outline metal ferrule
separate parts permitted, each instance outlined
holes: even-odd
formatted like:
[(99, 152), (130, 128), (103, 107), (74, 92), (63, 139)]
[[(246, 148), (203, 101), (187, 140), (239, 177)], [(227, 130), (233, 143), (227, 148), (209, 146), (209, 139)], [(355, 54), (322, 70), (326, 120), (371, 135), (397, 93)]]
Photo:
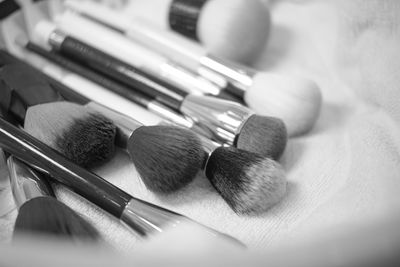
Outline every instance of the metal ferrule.
[(238, 65), (231, 62), (222, 60), (211, 55), (208, 55), (203, 57), (199, 60), (200, 66), (216, 73), (226, 78), (226, 79), (244, 92), (250, 87), (252, 86), (253, 82), (253, 77), (256, 73), (255, 71), (245, 67), (242, 65)]
[(39, 174), (34, 171), (24, 163), (12, 156), (10, 156), (7, 161), (11, 186), (12, 191), (15, 202), (19, 209), (22, 205), (26, 202), (34, 198), (44, 196), (54, 196), (53, 190), (46, 180), (42, 178)]
[(126, 148), (129, 140), (133, 132), (140, 127), (144, 126), (139, 122), (123, 114), (113, 110), (95, 102), (90, 102), (85, 106), (101, 114), (109, 119), (113, 121), (117, 128), (116, 145), (122, 148)]
[(193, 94), (198, 94), (198, 92), (216, 94), (220, 91), (219, 87), (208, 80), (191, 72), (172, 62), (168, 61), (160, 67), (161, 71), (160, 76), (172, 84), (180, 88), (186, 92)]
[(66, 34), (59, 30), (55, 29), (49, 36), (48, 42), (51, 46), (57, 50), (59, 50), (60, 49), (62, 44), (67, 36)]
[(201, 140), (203, 149), (205, 153), (205, 157), (202, 166), (202, 170), (206, 170), (209, 159), (214, 151), (216, 149), (221, 146), (221, 145), (203, 136), (199, 136), (199, 137)]
[(186, 116), (190, 118), (201, 127), (209, 130), (214, 135), (210, 138), (220, 143), (225, 143), (230, 145), (234, 145), (237, 137), (247, 119), (255, 113), (247, 108), (237, 103), (208, 96), (198, 96), (188, 95), (185, 99), (181, 106), (181, 112)]
[(241, 242), (234, 238), (225, 234), (219, 232), (192, 220), (184, 216), (168, 210), (134, 198), (132, 198), (125, 208), (121, 216), (120, 220), (126, 224), (144, 237), (149, 236), (155, 233), (160, 233), (165, 232), (174, 228), (181, 228), (187, 226), (195, 227), (198, 231), (202, 231), (202, 234), (215, 238), (223, 239), (235, 246), (241, 247), (245, 247)]
[(125, 208), (122, 214), (120, 219), (126, 224), (133, 229), (138, 233), (143, 236), (147, 236), (158, 232), (162, 232), (171, 227), (178, 227), (181, 222), (189, 220), (183, 216), (173, 212), (140, 200), (138, 199), (132, 198)]

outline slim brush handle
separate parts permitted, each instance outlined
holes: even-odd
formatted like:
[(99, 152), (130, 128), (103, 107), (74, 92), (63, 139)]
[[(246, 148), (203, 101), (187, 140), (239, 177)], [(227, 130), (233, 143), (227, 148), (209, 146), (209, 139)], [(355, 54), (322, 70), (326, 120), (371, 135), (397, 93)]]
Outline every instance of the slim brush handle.
[(127, 87), (105, 77), (95, 72), (72, 61), (64, 57), (53, 52), (50, 52), (33, 43), (29, 42), (26, 46), (27, 49), (43, 57), (60, 66), (78, 74), (108, 89), (143, 107), (147, 107), (151, 100), (148, 96), (137, 92)]
[(165, 84), (158, 79), (145, 74), (139, 70), (107, 54), (84, 43), (74, 38), (66, 36), (59, 46), (59, 51), (63, 54), (72, 58), (103, 74), (137, 90), (175, 109), (179, 109), (181, 103), (187, 94), (179, 89), (172, 86), (165, 86)]
[(17, 128), (0, 117), (0, 144), (2, 148), (18, 158), (40, 170), (44, 171), (50, 175), (60, 183), (65, 185), (78, 194), (84, 197), (90, 201), (118, 218), (120, 218), (127, 204), (132, 198), (131, 196), (93, 173), (89, 172), (68, 160), (63, 156), (43, 143), (39, 141), (24, 131)]

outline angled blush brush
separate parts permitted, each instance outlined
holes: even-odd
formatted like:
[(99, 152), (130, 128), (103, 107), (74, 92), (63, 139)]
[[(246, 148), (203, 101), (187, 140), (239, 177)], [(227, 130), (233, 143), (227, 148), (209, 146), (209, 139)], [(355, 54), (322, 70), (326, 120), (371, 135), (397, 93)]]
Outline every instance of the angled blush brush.
[(15, 223), (14, 230), (14, 235), (24, 233), (44, 234), (76, 241), (95, 241), (100, 239), (99, 233), (92, 225), (67, 206), (56, 199), (51, 187), (43, 176), (26, 165), (11, 155), (7, 161), (11, 185), (14, 198), (19, 210)]
[[(126, 149), (130, 156), (147, 188), (154, 192), (163, 193), (170, 193), (183, 187), (193, 180), (201, 166), (203, 153), (201, 148), (201, 144), (196, 135), (190, 131), (183, 128), (172, 126), (144, 126), (135, 120), (126, 118), (115, 112), (100, 105), (85, 99), (83, 97), (77, 98), (75, 93), (74, 101), (85, 104), (83, 107), (89, 112), (100, 114), (110, 120), (117, 128), (115, 140), (115, 144), (122, 148)], [(22, 68), (23, 64), (13, 63), (17, 66), (21, 66), (20, 71), (20, 75), (41, 77), (38, 71), (28, 67)], [(60, 102), (57, 106), (59, 112), (68, 112), (77, 108), (78, 105), (70, 102)], [(61, 85), (57, 84), (54, 89), (59, 90), (70, 95), (73, 94), (72, 89), (67, 90)], [(30, 124), (26, 125), (26, 130), (36, 136), (40, 135)], [(158, 181), (163, 181), (162, 187)], [(48, 82), (42, 78), (44, 83)]]
[(84, 169), (73, 163), (51, 148), (28, 134), (0, 118), (0, 147), (32, 166), (46, 172), (55, 180), (68, 187), (75, 192), (114, 216), (141, 236), (145, 237), (158, 232), (159, 233), (168, 230), (169, 227), (178, 227), (185, 224), (195, 225), (201, 229), (204, 234), (227, 241), (233, 244), (240, 245), (241, 243), (235, 239), (212, 229), (197, 223), (187, 217), (138, 199), (111, 184), (100, 177)]
[(8, 64), (0, 67), (0, 106), (5, 114), (13, 119), (19, 124), (24, 125), (27, 130), (78, 164), (84, 166), (92, 166), (100, 164), (106, 161), (113, 155), (115, 147), (114, 142), (116, 127), (111, 121), (99, 114), (89, 112), (83, 107), (78, 105), (72, 110), (61, 109), (63, 98), (53, 89), (38, 76), (32, 75), (26, 75), (29, 71), (24, 71), (24, 66), (16, 64)]
[[(271, 117), (257, 115), (249, 109), (237, 103), (212, 97), (190, 94), (178, 89), (174, 90), (160, 86), (155, 86), (149, 89), (141, 87), (132, 87), (132, 89), (139, 90), (176, 111), (181, 113), (190, 118), (200, 126), (213, 134), (213, 139), (219, 142), (225, 142), (231, 145), (277, 159), (282, 155), (287, 141), (287, 135), (285, 125), (281, 120)], [(97, 64), (93, 64), (90, 66), (103, 64), (103, 71), (110, 65), (117, 64), (115, 61), (110, 61), (105, 54), (82, 42), (67, 37), (59, 38), (51, 34), (55, 33), (54, 29), (47, 26), (42, 22), (42, 27), (37, 27), (37, 29), (43, 28), (52, 29), (45, 31), (38, 30), (37, 36), (42, 34), (41, 40), (51, 44), (74, 58), (83, 58), (87, 61), (96, 59)], [(134, 79), (132, 74), (124, 72), (125, 80)], [(71, 45), (62, 46), (67, 42)]]

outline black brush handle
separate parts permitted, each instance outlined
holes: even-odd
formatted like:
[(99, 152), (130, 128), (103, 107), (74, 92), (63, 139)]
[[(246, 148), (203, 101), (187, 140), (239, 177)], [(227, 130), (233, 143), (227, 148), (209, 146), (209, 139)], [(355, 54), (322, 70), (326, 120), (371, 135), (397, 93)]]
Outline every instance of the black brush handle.
[[(137, 104), (146, 108), (152, 99), (149, 97), (133, 90), (128, 87), (121, 84), (102, 75), (67, 58), (54, 52), (50, 52), (39, 46), (30, 42), (26, 46), (27, 49), (47, 59), (56, 64), (100, 85), (109, 90)], [(60, 88), (63, 95), (66, 94), (65, 98), (71, 101), (75, 101), (76, 96), (67, 93), (66, 90), (74, 91), (72, 89)]]
[(198, 41), (197, 26), (198, 21), (203, 6), (207, 0), (172, 0), (170, 7), (169, 14), (169, 24), (171, 29), (185, 36)]
[(43, 75), (36, 72), (32, 72), (31, 68), (23, 64), (9, 62), (9, 57), (7, 54), (3, 59), (4, 51), (0, 51), (0, 62), (7, 62), (9, 63), (4, 63), (0, 69), (0, 107), (4, 113), (14, 118), (19, 123), (23, 125), (26, 113), (29, 107), (50, 102), (62, 101), (65, 99), (56, 90), (49, 85)]
[(118, 59), (107, 54), (68, 35), (58, 47), (61, 53), (97, 71), (126, 85), (135, 90), (139, 91), (176, 110), (178, 110), (187, 93), (171, 85), (166, 86), (167, 84), (159, 79), (144, 72)]
[(98, 176), (84, 169), (73, 163), (57, 152), (22, 130), (14, 126), (0, 118), (0, 145), (2, 148), (28, 164), (50, 175), (56, 181), (68, 187), (75, 192), (118, 218), (122, 217), (125, 207), (132, 198), (130, 195)]

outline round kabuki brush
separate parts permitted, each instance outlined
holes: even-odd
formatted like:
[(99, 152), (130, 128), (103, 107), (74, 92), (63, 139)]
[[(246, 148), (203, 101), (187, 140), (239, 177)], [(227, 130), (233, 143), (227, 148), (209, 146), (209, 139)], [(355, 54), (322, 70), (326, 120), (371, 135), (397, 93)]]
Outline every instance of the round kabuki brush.
[[(71, 7), (87, 16), (122, 32), (135, 41), (171, 59), (194, 72), (211, 80), (225, 90), (245, 100), (248, 106), (260, 115), (273, 116), (283, 119), (287, 127), (289, 136), (303, 134), (312, 128), (319, 115), (322, 98), (318, 86), (312, 81), (301, 78), (265, 72), (257, 72), (246, 67), (220, 58), (197, 44), (173, 32), (163, 30), (153, 25), (148, 21), (138, 19), (132, 20), (123, 17), (107, 8), (100, 8), (95, 3), (80, 5), (73, 4)], [(218, 95), (218, 93), (209, 91), (209, 94)]]
[(136, 0), (131, 2), (124, 9), (126, 16), (133, 17), (140, 17), (150, 20), (162, 29), (170, 29), (192, 39), (200, 41), (208, 50), (221, 57), (240, 62), (249, 62), (259, 55), (265, 47), (269, 35), (270, 27), (270, 16), (269, 11), (265, 4), (259, 0)]
[(88, 171), (73, 163), (54, 150), (30, 135), (0, 118), (0, 147), (32, 166), (46, 172), (53, 179), (69, 188), (73, 191), (117, 218), (141, 236), (145, 237), (155, 233), (161, 233), (172, 227), (178, 229), (183, 225), (191, 225), (196, 227), (205, 235), (225, 241), (237, 246), (243, 245), (238, 240), (195, 222), (184, 216), (133, 197), (127, 193), (98, 176)]
[(100, 236), (96, 229), (89, 223), (67, 206), (56, 199), (51, 187), (44, 177), (11, 155), (7, 161), (11, 185), (14, 198), (19, 210), (14, 227), (14, 234), (25, 233), (44, 234), (73, 240), (74, 241), (82, 241), (99, 240)]
[[(68, 102), (62, 102), (58, 103), (59, 112), (68, 112), (79, 107), (85, 108), (85, 111), (100, 114), (112, 122), (117, 128), (115, 139), (115, 144), (122, 148), (126, 149), (143, 181), (148, 189), (155, 192), (168, 193), (175, 191), (183, 187), (193, 180), (201, 166), (203, 154), (200, 141), (195, 134), (188, 130), (179, 127), (169, 126), (145, 126), (116, 112), (90, 101), (86, 98), (74, 94), (74, 101), (85, 105), (83, 106)], [(42, 82), (49, 87), (48, 81), (42, 76), (40, 72), (22, 63), (14, 63), (15, 66), (19, 66), (20, 74), (27, 77), (34, 76), (42, 79)], [(55, 86), (51, 83), (55, 90), (71, 95), (71, 89), (59, 85)], [(40, 135), (32, 126), (28, 126), (26, 130), (35, 136)]]
[[(115, 148), (114, 141), (116, 133), (116, 127), (112, 122), (102, 115), (88, 111), (84, 106), (76, 105), (71, 109), (62, 108), (64, 99), (39, 76), (33, 75), (29, 75), (29, 70), (25, 66), (18, 64), (7, 64), (0, 67), (0, 106), (5, 114), (19, 124), (24, 125), (25, 129), (76, 163), (82, 166), (89, 167), (100, 164), (108, 160), (114, 153)], [(5, 52), (0, 51), (0, 62)]]
[[(286, 145), (287, 139), (286, 129), (284, 123), (280, 120), (276, 118), (256, 115), (253, 111), (237, 103), (212, 97), (190, 94), (176, 88), (174, 90), (161, 84), (151, 85), (155, 82), (150, 82), (142, 86), (130, 87), (134, 90), (138, 90), (174, 110), (180, 112), (191, 119), (202, 128), (213, 135), (208, 137), (221, 143), (227, 143), (242, 149), (265, 155), (274, 159), (278, 159), (282, 154)], [(125, 63), (102, 52), (72, 37), (67, 36), (57, 30), (47, 31), (46, 38), (38, 38), (46, 41), (64, 54), (78, 60), (83, 63), (92, 62), (90, 66), (106, 75), (114, 72), (113, 78), (117, 79), (123, 76), (123, 79), (118, 79), (123, 83), (138, 85), (137, 73), (130, 71), (131, 67)], [(129, 94), (129, 92), (124, 92), (123, 94)], [(121, 94), (121, 90), (116, 93)]]

